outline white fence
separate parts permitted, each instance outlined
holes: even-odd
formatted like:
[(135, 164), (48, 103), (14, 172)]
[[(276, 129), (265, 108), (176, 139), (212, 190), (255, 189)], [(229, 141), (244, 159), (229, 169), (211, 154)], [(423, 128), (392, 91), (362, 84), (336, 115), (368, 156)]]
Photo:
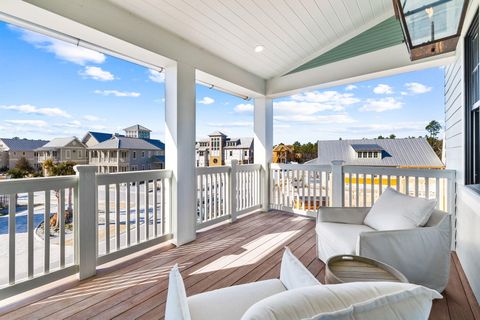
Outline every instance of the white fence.
[(0, 181), (0, 194), (8, 198), (7, 205), (1, 208), (3, 214), (0, 231), (0, 236), (2, 244), (2, 258), (0, 262), (0, 268), (4, 271), (0, 275), (0, 284), (3, 288), (0, 292), (0, 299), (56, 280), (69, 275), (75, 274), (78, 270), (76, 255), (77, 230), (73, 227), (78, 217), (77, 184), (78, 178), (74, 176), (60, 177), (36, 178)]
[(99, 265), (139, 249), (138, 245), (149, 245), (167, 240), (171, 235), (171, 213), (168, 207), (170, 195), (171, 171), (161, 170), (148, 170), (150, 171), (131, 172), (111, 174), (97, 174), (97, 256)]
[(108, 174), (95, 174), (96, 166), (77, 166), (78, 174), (73, 176), (6, 180), (0, 182), (0, 196), (9, 200), (0, 207), (1, 213), (0, 236), (1, 268), (7, 272), (0, 274), (0, 299), (79, 273), (80, 279), (94, 275), (99, 265), (167, 240), (171, 238), (171, 209), (170, 205), (171, 171), (161, 170)]
[(207, 167), (196, 168), (197, 180), (197, 230), (229, 219), (233, 221), (240, 215), (260, 209), (261, 203), (262, 170), (261, 165), (254, 164), (246, 165), (237, 165), (234, 160), (231, 166)]
[(451, 213), (455, 213), (455, 171), (451, 170), (391, 168), (379, 167), (353, 166), (344, 166), (339, 162), (335, 162), (329, 165), (272, 164), (270, 168), (270, 208), (304, 214), (313, 214), (321, 207), (327, 206), (368, 207), (374, 203), (386, 188), (391, 187), (403, 193), (413, 196), (437, 200), (437, 208)]

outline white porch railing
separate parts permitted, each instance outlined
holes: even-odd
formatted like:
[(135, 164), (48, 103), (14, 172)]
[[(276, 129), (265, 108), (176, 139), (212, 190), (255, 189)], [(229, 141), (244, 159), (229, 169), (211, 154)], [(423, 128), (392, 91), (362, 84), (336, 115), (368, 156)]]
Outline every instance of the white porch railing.
[(171, 213), (168, 207), (170, 194), (171, 171), (161, 170), (148, 170), (150, 171), (131, 172), (112, 174), (97, 174), (97, 263), (102, 264), (139, 249), (139, 245), (144, 247), (167, 240), (171, 238)]
[(321, 207), (330, 206), (332, 201), (332, 166), (305, 165), (299, 164), (272, 164), (270, 168), (270, 208), (273, 209), (297, 213), (301, 213), (310, 211), (314, 211)]
[(262, 177), (261, 172), (261, 165), (256, 164), (244, 165), (237, 165), (236, 161), (232, 161), (232, 166), (208, 167), (196, 168), (197, 180), (197, 230), (229, 219), (233, 221), (240, 215), (260, 209), (261, 205), (260, 195), (261, 181)]
[(391, 187), (403, 193), (424, 198), (437, 199), (437, 208), (455, 214), (455, 171), (451, 170), (391, 168), (379, 167), (353, 166), (343, 166), (340, 162), (329, 165), (272, 164), (270, 168), (270, 208), (304, 214), (313, 215), (319, 207), (327, 206), (368, 207), (373, 204), (387, 187)]
[(1, 221), (0, 235), (1, 241), (1, 252), (0, 267), (3, 271), (0, 275), (0, 286), (4, 287), (0, 292), (0, 299), (13, 295), (78, 272), (78, 266), (75, 258), (76, 254), (75, 244), (77, 233), (72, 224), (78, 219), (77, 183), (79, 178), (75, 176), (60, 177), (36, 178), (12, 180), (7, 180), (0, 182), (0, 192), (8, 201), (2, 205), (2, 210), (9, 215), (0, 217)]
[(0, 209), (2, 214), (0, 224), (0, 268), (8, 272), (0, 273), (0, 300), (16, 294), (60, 279), (78, 273), (82, 279), (95, 274), (96, 266), (172, 238), (170, 195), (172, 172), (167, 170), (157, 170), (110, 174), (95, 174), (96, 166), (78, 166), (78, 174), (73, 176), (6, 180), (0, 182)]

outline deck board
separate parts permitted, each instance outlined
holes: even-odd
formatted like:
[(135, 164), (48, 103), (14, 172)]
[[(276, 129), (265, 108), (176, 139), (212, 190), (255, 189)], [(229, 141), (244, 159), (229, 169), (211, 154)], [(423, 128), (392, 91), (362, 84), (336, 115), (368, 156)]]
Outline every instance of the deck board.
[[(284, 246), (288, 246), (306, 267), (322, 282), (325, 274), (324, 263), (316, 257), (314, 222), (308, 219), (277, 212), (248, 215), (235, 223), (218, 227), (198, 234), (197, 240), (187, 245), (176, 248), (169, 245), (160, 246), (134, 258), (120, 263), (100, 267), (97, 276), (80, 282), (75, 286), (48, 296), (39, 294), (37, 301), (34, 296), (24, 305), (17, 305), (0, 315), (0, 319), (157, 319), (163, 318), (168, 284), (168, 272), (174, 264), (178, 263), (182, 273), (188, 295), (238, 284), (278, 277)], [(444, 299), (434, 301), (430, 319), (479, 319), (480, 309), (467, 282), (457, 258), (453, 253), (449, 284), (444, 294)]]

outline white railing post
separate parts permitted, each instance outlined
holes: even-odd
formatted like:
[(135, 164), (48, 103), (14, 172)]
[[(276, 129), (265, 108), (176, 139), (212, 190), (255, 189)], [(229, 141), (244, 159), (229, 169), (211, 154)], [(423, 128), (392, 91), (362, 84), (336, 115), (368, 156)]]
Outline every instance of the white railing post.
[(230, 185), (229, 192), (229, 201), (231, 218), (231, 222), (235, 222), (237, 218), (237, 194), (238, 196), (237, 189), (237, 181), (236, 177), (238, 161), (236, 160), (232, 160), (231, 163), (230, 180), (229, 187)]
[(76, 225), (76, 231), (78, 234), (78, 242), (76, 243), (78, 255), (79, 273), (80, 280), (90, 277), (96, 274), (97, 240), (97, 231), (96, 206), (97, 202), (96, 195), (96, 173), (97, 167), (88, 165), (78, 165), (74, 167), (78, 177), (78, 209)]
[(344, 207), (344, 184), (343, 169), (343, 165), (344, 161), (340, 160), (335, 160), (331, 162), (332, 164), (332, 207)]

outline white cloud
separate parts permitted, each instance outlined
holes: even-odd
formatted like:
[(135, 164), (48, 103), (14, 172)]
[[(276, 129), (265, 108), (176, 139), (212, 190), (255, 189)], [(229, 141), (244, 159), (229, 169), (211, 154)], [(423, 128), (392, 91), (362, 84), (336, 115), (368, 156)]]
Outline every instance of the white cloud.
[(114, 90), (95, 90), (94, 93), (106, 96), (108, 96), (112, 95), (118, 97), (139, 97), (141, 94), (137, 92), (130, 92)]
[(239, 113), (244, 112), (252, 112), (254, 111), (254, 107), (253, 104), (239, 104), (234, 107), (234, 111)]
[(165, 74), (164, 72), (160, 72), (152, 69), (149, 69), (149, 75), (148, 77), (151, 81), (159, 83), (163, 83), (165, 79)]
[(9, 26), (10, 29), (17, 31), (21, 34), (21, 39), (44, 51), (54, 54), (56, 58), (77, 64), (82, 65), (89, 63), (95, 63), (99, 64), (104, 62), (106, 58), (104, 54), (98, 52), (56, 39), (30, 31), (26, 30), (10, 25)]
[(96, 122), (102, 120), (102, 119), (94, 115), (87, 115), (83, 116), (83, 119), (91, 122)]
[(208, 123), (207, 125), (211, 127), (221, 128), (238, 127), (252, 127), (254, 123), (250, 122), (226, 122), (224, 123)]
[(393, 94), (393, 88), (390, 86), (386, 84), (378, 84), (373, 90), (374, 93), (377, 94)]
[(35, 106), (27, 104), (24, 105), (16, 105), (0, 106), (0, 109), (17, 111), (21, 113), (32, 114), (51, 116), (64, 117), (69, 118), (72, 116), (63, 110), (58, 108), (39, 108)]
[(353, 93), (342, 93), (335, 91), (325, 91), (321, 92), (317, 91), (304, 92), (306, 93), (292, 95), (291, 99), (295, 101), (307, 102), (324, 103), (332, 105), (349, 105), (354, 104), (360, 101), (360, 99), (356, 98)]
[(111, 81), (115, 79), (116, 79), (114, 75), (108, 71), (106, 71), (99, 67), (91, 66), (86, 66), (83, 71), (80, 71), (79, 74), (86, 78), (89, 78), (100, 81)]
[(48, 125), (46, 121), (40, 120), (5, 120), (6, 123), (17, 126), (22, 126), (41, 127), (47, 127)]
[(433, 87), (429, 87), (423, 84), (416, 82), (409, 82), (411, 83), (406, 83), (405, 86), (407, 89), (409, 94), (423, 94), (431, 91)]
[(367, 132), (368, 133), (383, 133), (385, 134), (390, 133), (394, 133), (402, 131), (410, 131), (422, 133), (425, 131), (425, 127), (427, 122), (418, 121), (414, 122), (400, 122), (384, 124), (372, 124), (360, 125), (352, 126), (348, 128), (349, 131), (353, 131), (361, 133)]
[(358, 88), (356, 85), (347, 85), (345, 88), (346, 91), (350, 91), (354, 90)]
[(378, 99), (367, 99), (365, 104), (359, 109), (360, 111), (369, 112), (383, 112), (392, 110), (401, 109), (403, 106), (403, 102), (399, 101), (394, 98), (390, 97), (386, 98)]
[(201, 99), (203, 100), (197, 101), (197, 103), (207, 105), (213, 104), (216, 101), (213, 98), (206, 96)]
[(274, 116), (274, 119), (279, 122), (286, 122), (291, 123), (293, 122), (305, 124), (342, 124), (353, 123), (357, 122), (347, 114), (323, 115), (300, 115), (280, 115)]

